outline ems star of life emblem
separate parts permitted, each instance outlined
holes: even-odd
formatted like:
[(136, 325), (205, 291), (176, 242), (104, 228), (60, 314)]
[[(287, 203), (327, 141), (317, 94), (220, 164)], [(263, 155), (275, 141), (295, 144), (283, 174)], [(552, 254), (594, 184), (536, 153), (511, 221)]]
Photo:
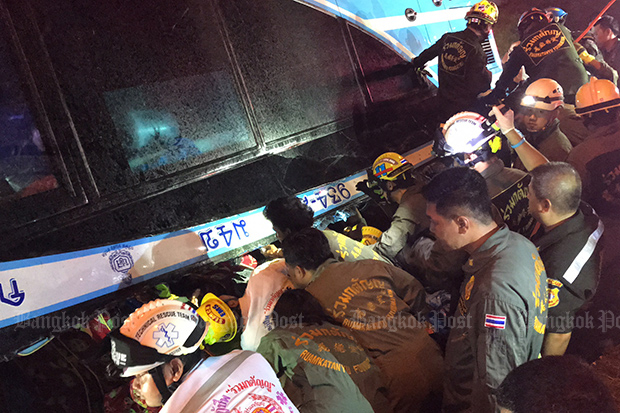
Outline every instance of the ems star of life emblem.
[(171, 323), (166, 325), (162, 323), (157, 331), (153, 332), (153, 339), (157, 339), (156, 346), (161, 347), (166, 347), (171, 348), (174, 344), (174, 340), (179, 338), (179, 332), (175, 331), (175, 325)]

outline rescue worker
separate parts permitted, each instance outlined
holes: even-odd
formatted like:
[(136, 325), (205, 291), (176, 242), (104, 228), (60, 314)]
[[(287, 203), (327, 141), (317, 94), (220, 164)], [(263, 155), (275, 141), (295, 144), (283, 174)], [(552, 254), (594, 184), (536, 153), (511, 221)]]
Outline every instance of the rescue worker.
[(547, 294), (544, 266), (533, 244), (522, 236), (511, 231), (504, 225), (499, 226), (492, 218), (492, 206), (485, 182), (479, 173), (469, 168), (458, 167), (445, 170), (433, 178), (424, 191), (432, 233), (452, 250), (462, 249), (470, 255), (463, 269), (465, 275), (455, 319), (446, 347), (445, 370), (446, 374), (443, 399), (444, 412), (495, 412), (497, 408), (494, 392), (508, 373), (520, 364), (538, 357), (542, 346), (546, 321)]
[(412, 62), (415, 68), (423, 68), (426, 63), (434, 58), (439, 56), (439, 89), (436, 109), (441, 120), (446, 119), (455, 113), (465, 110), (472, 110), (476, 103), (477, 96), (490, 88), (491, 72), (486, 68), (487, 58), (481, 44), (488, 36), (493, 25), (497, 23), (498, 17), (498, 6), (491, 1), (482, 0), (471, 7), (465, 17), (467, 21), (467, 27), (464, 31), (445, 34), (433, 45), (420, 53)]
[(498, 402), (503, 413), (584, 413), (588, 412), (609, 413), (618, 413), (617, 405), (610, 390), (599, 374), (590, 366), (575, 356), (553, 356), (530, 361), (518, 367), (507, 375), (498, 391)]
[[(312, 227), (314, 220), (314, 212), (309, 206), (305, 204), (297, 196), (287, 196), (270, 201), (263, 212), (265, 217), (271, 222), (277, 238), (280, 242), (291, 234), (305, 228)], [(344, 235), (331, 230), (323, 230), (324, 234), (329, 241), (330, 245), (335, 257), (340, 260), (349, 261), (353, 261), (361, 259), (371, 259), (384, 260), (381, 256), (374, 252), (372, 248), (353, 239)]]
[[(574, 104), (565, 102), (559, 109), (558, 118), (560, 122), (560, 128), (571, 143), (572, 146), (579, 144), (587, 137), (588, 133), (587, 128), (583, 125), (583, 121), (575, 112)], [(579, 42), (574, 44), (578, 54), (589, 72), (596, 75), (598, 69), (602, 67), (598, 62), (603, 63), (604, 59), (602, 54), (597, 46), (591, 33), (587, 33)], [(551, 7), (544, 10), (551, 21), (559, 24), (565, 27), (565, 22), (568, 15), (564, 10), (556, 7)], [(574, 32), (569, 30), (572, 36), (570, 40), (574, 37), (579, 35)], [(610, 71), (608, 76), (615, 76)], [(583, 54), (584, 50), (587, 53)]]
[[(468, 167), (480, 173), (485, 181), (492, 201), (499, 211), (500, 220), (505, 222), (511, 230), (529, 236), (534, 225), (534, 220), (527, 212), (527, 202), (525, 190), (529, 182), (528, 174), (520, 170), (505, 167), (503, 162), (497, 155), (502, 143), (498, 128), (493, 126), (481, 115), (471, 112), (462, 112), (449, 119), (444, 126), (440, 140), (437, 146), (437, 151), (440, 156), (452, 156), (458, 165)], [(512, 133), (516, 133), (513, 128)], [(519, 146), (514, 145), (515, 149)]]
[(275, 329), (263, 337), (257, 351), (265, 357), (274, 368), (286, 392), (302, 413), (306, 411), (317, 412), (360, 412), (391, 413), (392, 409), (386, 396), (387, 391), (381, 371), (369, 358), (358, 342), (346, 328), (335, 325), (335, 321), (324, 312), (319, 302), (306, 290), (288, 290), (280, 297), (273, 313)]
[(320, 231), (309, 227), (288, 237), (282, 243), (289, 276), (295, 288), (305, 289), (317, 299), (325, 311), (339, 323), (350, 330), (385, 375), (389, 398), (395, 412), (431, 411), (426, 403), (438, 397), (441, 391), (441, 380), (443, 364), (440, 349), (413, 314), (426, 313), (424, 288), (411, 275), (392, 265), (376, 260), (366, 260), (351, 262), (338, 262), (332, 257), (327, 239)]
[[(579, 45), (585, 49), (589, 55), (593, 56), (597, 61), (602, 62), (604, 61), (602, 54), (593, 37), (590, 31), (584, 35), (580, 41)], [(557, 7), (549, 7), (544, 9), (552, 22), (557, 23), (566, 27), (566, 20), (568, 16), (567, 12)], [(578, 37), (579, 33), (569, 30), (573, 38)], [(580, 51), (577, 44), (574, 45), (578, 48), (578, 54)]]
[(549, 16), (542, 10), (534, 8), (522, 14), (517, 25), (519, 34), (520, 44), (514, 49), (505, 65), (492, 93), (483, 99), (484, 102), (494, 103), (505, 98), (508, 91), (514, 88), (513, 78), (518, 74), (523, 65), (531, 82), (541, 78), (548, 78), (556, 80), (563, 88), (565, 101), (571, 104), (574, 103), (575, 94), (580, 86), (587, 82), (588, 76), (572, 42), (572, 37), (568, 29), (557, 23), (551, 22)]
[[(287, 276), (287, 271), (284, 260), (280, 258), (265, 263), (255, 269), (248, 281), (244, 295), (239, 300), (245, 323), (245, 328), (241, 337), (241, 347), (245, 350), (256, 351), (262, 337), (272, 329), (271, 316), (273, 309), (282, 293), (293, 287)], [(298, 198), (294, 196), (277, 198), (268, 203), (264, 211), (264, 215), (272, 224), (278, 240), (282, 241), (288, 236), (302, 229), (312, 227), (314, 220), (314, 212)], [(362, 259), (386, 260), (367, 246), (344, 235), (331, 230), (324, 230), (324, 235), (328, 238), (333, 256), (345, 261), (352, 261)], [(276, 256), (282, 256), (280, 250)], [(275, 247), (271, 246), (272, 255)]]
[(395, 265), (400, 265), (396, 257), (405, 245), (408, 238), (429, 225), (424, 214), (425, 202), (420, 192), (424, 182), (421, 177), (415, 175), (413, 165), (400, 155), (394, 152), (388, 152), (379, 156), (373, 164), (370, 178), (373, 182), (377, 182), (382, 193), (389, 201), (398, 205), (398, 209), (394, 212), (389, 228), (381, 234), (377, 242), (371, 245), (374, 251)]
[[(555, 80), (544, 78), (531, 83), (526, 90), (519, 109), (520, 130), (528, 141), (550, 161), (565, 161), (573, 147), (565, 134), (560, 130), (558, 117), (560, 109), (563, 105), (563, 89)], [(514, 168), (525, 170), (523, 163), (518, 158), (514, 163)]]
[(271, 409), (276, 406), (281, 412), (299, 412), (285, 394), (271, 366), (260, 354), (246, 351), (235, 351), (219, 357), (207, 357), (207, 353), (197, 350), (202, 343), (211, 344), (232, 339), (237, 331), (237, 317), (226, 303), (211, 294), (207, 293), (200, 308), (196, 311), (191, 305), (175, 300), (160, 299), (149, 302), (133, 312), (120, 328), (110, 333), (112, 361), (122, 370), (122, 377), (136, 376), (132, 382), (132, 397), (144, 407), (155, 407), (163, 405), (161, 412), (166, 413), (205, 413), (213, 411), (213, 407), (230, 410), (261, 409)]
[(592, 133), (585, 141), (574, 148), (570, 153), (567, 161), (579, 172), (583, 185), (583, 199), (593, 207), (602, 219), (606, 229), (605, 245), (611, 247), (605, 249), (604, 264), (603, 271), (608, 264), (617, 263), (620, 258), (617, 246), (620, 241), (620, 172), (620, 102), (620, 94), (617, 87), (610, 81), (593, 77), (590, 82), (580, 88), (577, 97), (577, 113), (584, 117), (584, 123)]
[[(616, 85), (618, 81), (618, 72), (620, 72), (620, 40), (618, 36), (620, 33), (620, 26), (617, 20), (612, 16), (607, 15), (600, 18), (595, 24), (593, 28), (593, 36), (602, 53), (604, 60), (603, 69), (601, 69), (601, 75), (605, 79), (612, 80)], [(615, 72), (615, 78), (609, 73)], [(598, 73), (592, 73), (596, 75)]]
[(546, 269), (549, 295), (547, 327), (543, 347), (543, 355), (563, 355), (569, 343), (574, 325), (575, 314), (588, 301), (593, 297), (599, 282), (602, 245), (599, 241), (604, 230), (603, 224), (590, 205), (581, 202), (581, 180), (576, 170), (565, 162), (549, 162), (530, 171), (531, 179), (528, 194), (530, 212), (542, 226), (530, 239), (537, 247)]

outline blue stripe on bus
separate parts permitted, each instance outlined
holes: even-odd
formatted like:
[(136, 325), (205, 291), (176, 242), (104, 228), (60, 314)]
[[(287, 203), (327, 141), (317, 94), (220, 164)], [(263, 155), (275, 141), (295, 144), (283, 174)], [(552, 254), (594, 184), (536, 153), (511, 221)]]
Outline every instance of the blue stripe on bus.
[(140, 283), (186, 266), (190, 265), (210, 257), (204, 256), (196, 257), (185, 261), (145, 275), (133, 280), (131, 284), (129, 284), (125, 287), (119, 288), (121, 284), (117, 284), (77, 297), (72, 298), (56, 304), (32, 311), (28, 313), (5, 319), (0, 321), (0, 328), (25, 321), (69, 307), (76, 305), (119, 290), (125, 288), (136, 285)]

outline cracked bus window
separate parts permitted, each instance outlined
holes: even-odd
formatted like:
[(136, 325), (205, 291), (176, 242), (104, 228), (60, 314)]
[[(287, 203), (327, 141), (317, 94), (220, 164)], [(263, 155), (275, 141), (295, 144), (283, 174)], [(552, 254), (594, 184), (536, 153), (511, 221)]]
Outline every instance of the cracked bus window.
[(50, 190), (58, 187), (58, 183), (51, 169), (50, 161), (39, 131), (36, 126), (28, 104), (25, 97), (10, 45), (4, 36), (4, 32), (0, 32), (0, 201), (14, 200)]

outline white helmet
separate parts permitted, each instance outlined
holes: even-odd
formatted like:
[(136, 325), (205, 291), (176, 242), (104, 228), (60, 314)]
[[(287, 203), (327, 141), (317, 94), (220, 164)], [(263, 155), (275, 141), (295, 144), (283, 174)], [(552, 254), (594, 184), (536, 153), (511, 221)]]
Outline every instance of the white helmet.
[[(207, 333), (208, 325), (192, 306), (177, 300), (159, 299), (145, 304), (131, 314), (120, 329), (120, 334), (112, 335), (112, 358), (115, 364), (123, 369), (122, 377), (132, 376), (151, 369), (162, 364), (171, 357), (189, 354), (197, 350)], [(139, 350), (141, 346), (156, 350), (144, 351)], [(132, 342), (138, 342), (140, 346), (131, 345)], [(129, 338), (130, 340), (123, 339), (120, 335)]]
[(560, 84), (554, 80), (546, 78), (541, 78), (530, 84), (526, 90), (521, 102), (521, 106), (551, 111), (563, 105), (564, 101), (563, 90)]
[(479, 114), (474, 112), (460, 112), (450, 118), (445, 124), (442, 130), (444, 139), (443, 150), (446, 155), (454, 155), (462, 153), (472, 153), (481, 148), (482, 146), (499, 133), (498, 129), (489, 124), (486, 118)]

